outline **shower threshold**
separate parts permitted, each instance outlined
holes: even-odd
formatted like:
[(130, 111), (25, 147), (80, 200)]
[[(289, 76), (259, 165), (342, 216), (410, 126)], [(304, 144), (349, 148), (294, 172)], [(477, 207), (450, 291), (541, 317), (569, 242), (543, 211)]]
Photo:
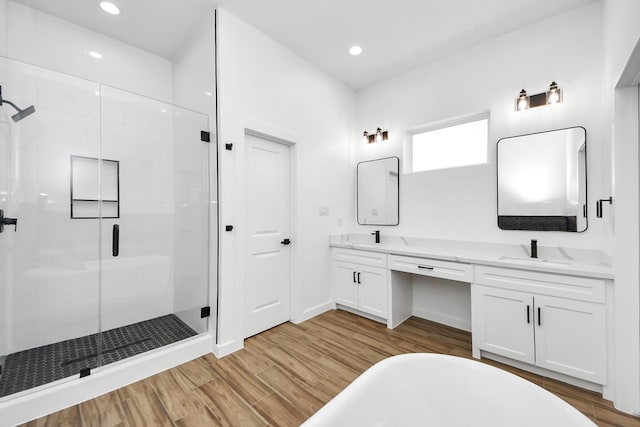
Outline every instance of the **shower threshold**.
[(4, 361), (0, 377), (0, 397), (6, 396), (68, 377), (79, 374), (81, 370), (97, 367), (98, 344), (100, 335), (102, 335), (102, 365), (109, 364), (195, 336), (197, 333), (175, 315), (172, 314), (109, 330), (99, 334), (94, 334), (26, 350), (7, 355)]

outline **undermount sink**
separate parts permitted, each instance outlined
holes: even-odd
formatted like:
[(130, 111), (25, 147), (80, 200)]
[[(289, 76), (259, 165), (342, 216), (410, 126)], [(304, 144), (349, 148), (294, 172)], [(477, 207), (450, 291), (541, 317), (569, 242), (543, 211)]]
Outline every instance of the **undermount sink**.
[(570, 261), (552, 261), (539, 258), (527, 258), (513, 257), (501, 256), (499, 260), (506, 261), (511, 261), (515, 262), (535, 264), (544, 265), (562, 265), (566, 266), (570, 265)]

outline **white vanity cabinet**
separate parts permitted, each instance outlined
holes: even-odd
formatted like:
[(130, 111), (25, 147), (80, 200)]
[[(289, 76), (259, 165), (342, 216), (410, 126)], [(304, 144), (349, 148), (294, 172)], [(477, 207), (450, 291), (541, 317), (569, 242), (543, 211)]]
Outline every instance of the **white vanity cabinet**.
[(481, 350), (600, 384), (606, 384), (606, 325), (605, 284), (603, 280), (590, 278), (484, 266), (477, 266), (472, 291), (472, 331), (474, 356), (479, 358)]
[(331, 277), (333, 297), (336, 304), (355, 309), (383, 319), (388, 319), (388, 286), (387, 255), (383, 253), (337, 248), (332, 248)]

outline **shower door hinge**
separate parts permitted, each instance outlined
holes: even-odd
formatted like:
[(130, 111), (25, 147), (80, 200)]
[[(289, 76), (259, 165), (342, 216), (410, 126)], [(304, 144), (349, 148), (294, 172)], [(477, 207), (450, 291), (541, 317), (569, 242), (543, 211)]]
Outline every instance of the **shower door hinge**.
[(201, 141), (209, 143), (210, 141), (210, 132), (208, 131), (201, 131)]
[(90, 376), (91, 372), (91, 369), (89, 368), (82, 368), (79, 373), (79, 377), (82, 378), (89, 376)]
[(209, 306), (207, 306), (201, 308), (201, 312), (200, 316), (201, 318), (205, 318), (210, 316), (210, 311), (211, 311)]

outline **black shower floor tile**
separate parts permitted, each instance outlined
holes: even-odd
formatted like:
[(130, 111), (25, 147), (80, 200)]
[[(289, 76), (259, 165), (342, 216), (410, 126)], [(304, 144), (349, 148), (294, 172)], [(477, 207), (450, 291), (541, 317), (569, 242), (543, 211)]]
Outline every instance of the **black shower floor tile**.
[[(83, 369), (96, 367), (100, 334), (94, 334), (10, 354), (6, 357), (0, 377), (0, 397), (12, 394), (78, 374)], [(176, 316), (172, 314), (102, 332), (102, 364), (105, 365), (195, 336), (197, 333)]]

